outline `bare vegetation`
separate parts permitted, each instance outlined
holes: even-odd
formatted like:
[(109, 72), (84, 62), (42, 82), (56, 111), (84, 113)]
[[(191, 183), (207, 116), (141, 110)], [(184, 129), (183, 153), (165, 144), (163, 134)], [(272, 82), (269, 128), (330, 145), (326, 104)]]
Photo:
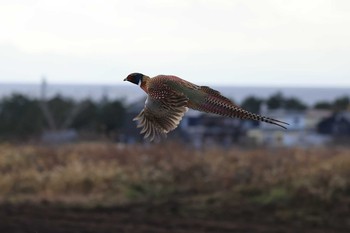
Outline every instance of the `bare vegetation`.
[[(350, 193), (350, 152), (349, 148), (281, 149), (230, 149), (214, 148), (202, 150), (194, 150), (178, 144), (168, 143), (164, 145), (122, 145), (106, 143), (81, 143), (54, 147), (26, 145), (0, 144), (0, 200), (3, 205), (28, 203), (37, 204), (49, 203), (53, 205), (68, 206), (78, 206), (82, 208), (115, 207), (136, 205), (170, 214), (203, 217), (208, 216), (224, 218), (235, 218), (266, 219), (263, 221), (288, 222), (329, 226), (337, 225), (346, 228), (350, 227), (349, 217)], [(268, 213), (265, 217), (262, 213)]]

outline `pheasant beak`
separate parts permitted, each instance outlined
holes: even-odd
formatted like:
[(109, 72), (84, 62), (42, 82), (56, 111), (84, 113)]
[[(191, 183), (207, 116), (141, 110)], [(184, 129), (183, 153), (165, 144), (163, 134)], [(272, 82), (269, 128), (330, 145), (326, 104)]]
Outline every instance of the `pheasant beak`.
[(128, 81), (128, 79), (126, 78), (122, 81)]

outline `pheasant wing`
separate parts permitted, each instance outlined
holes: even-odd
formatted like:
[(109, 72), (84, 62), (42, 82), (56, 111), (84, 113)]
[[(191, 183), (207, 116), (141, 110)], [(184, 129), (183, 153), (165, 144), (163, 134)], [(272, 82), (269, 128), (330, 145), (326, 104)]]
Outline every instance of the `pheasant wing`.
[(188, 98), (182, 95), (172, 94), (166, 98), (158, 99), (153, 98), (150, 96), (147, 97), (144, 108), (139, 115), (133, 119), (138, 122), (137, 128), (142, 128), (141, 134), (144, 134), (144, 138), (149, 138), (151, 142), (156, 139), (157, 140), (161, 137), (166, 137), (167, 133), (173, 130), (177, 127), (185, 113), (189, 109), (186, 107), (188, 100)]

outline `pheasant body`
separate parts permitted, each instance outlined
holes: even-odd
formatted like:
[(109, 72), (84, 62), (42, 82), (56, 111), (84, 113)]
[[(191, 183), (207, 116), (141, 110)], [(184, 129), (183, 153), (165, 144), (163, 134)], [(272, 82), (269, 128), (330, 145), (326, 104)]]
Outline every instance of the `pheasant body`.
[(142, 128), (141, 133), (145, 133), (145, 138), (150, 138), (151, 141), (160, 137), (165, 137), (167, 133), (173, 130), (177, 127), (188, 108), (204, 112), (217, 114), (222, 116), (260, 121), (277, 125), (283, 128), (287, 128), (283, 124), (287, 123), (250, 112), (243, 109), (234, 104), (231, 100), (223, 96), (217, 91), (206, 86), (199, 86), (175, 76), (167, 75), (161, 75), (151, 78), (139, 73), (132, 73), (123, 81), (129, 81), (139, 85), (148, 95), (144, 108), (134, 120), (139, 122), (137, 127)]

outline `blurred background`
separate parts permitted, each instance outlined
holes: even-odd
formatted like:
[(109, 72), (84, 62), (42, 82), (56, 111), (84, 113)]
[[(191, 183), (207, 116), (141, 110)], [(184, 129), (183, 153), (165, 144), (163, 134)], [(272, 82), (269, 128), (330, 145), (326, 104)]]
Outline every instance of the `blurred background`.
[[(350, 3), (344, 0), (300, 1), (243, 1), (211, 0), (83, 1), (5, 0), (0, 2), (0, 218), (0, 231), (9, 232), (45, 231), (56, 232), (252, 232), (319, 232), (347, 232), (350, 228), (350, 147), (350, 14)], [(161, 74), (175, 75), (199, 85), (209, 85), (247, 110), (288, 122), (288, 130), (257, 122), (225, 118), (193, 111), (187, 113), (176, 130), (169, 134), (167, 140), (154, 144), (144, 141), (132, 119), (142, 110), (146, 95), (139, 87), (122, 81), (131, 72), (140, 72), (150, 76)]]

